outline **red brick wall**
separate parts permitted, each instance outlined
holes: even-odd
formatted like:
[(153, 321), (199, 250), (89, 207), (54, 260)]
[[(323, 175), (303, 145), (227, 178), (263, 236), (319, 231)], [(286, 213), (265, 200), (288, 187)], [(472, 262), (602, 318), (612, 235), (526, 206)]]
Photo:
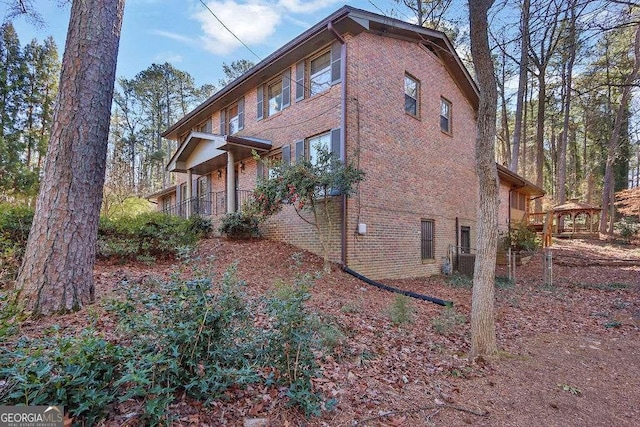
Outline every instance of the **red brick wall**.
[[(450, 246), (456, 244), (456, 216), (460, 226), (471, 226), (472, 248), (475, 244), (477, 193), (474, 153), (475, 118), (473, 110), (437, 57), (414, 43), (363, 33), (348, 42), (348, 107), (347, 150), (351, 159), (356, 159), (367, 174), (357, 196), (350, 200), (348, 210), (348, 263), (353, 269), (373, 278), (396, 278), (437, 274)], [(404, 78), (406, 72), (420, 81), (420, 117), (416, 119), (404, 112)], [(422, 262), (420, 241), (421, 219), (435, 220), (435, 260)], [(440, 97), (452, 102), (452, 134), (445, 134), (439, 129)], [(367, 234), (360, 236), (356, 234), (358, 222), (367, 224)]]

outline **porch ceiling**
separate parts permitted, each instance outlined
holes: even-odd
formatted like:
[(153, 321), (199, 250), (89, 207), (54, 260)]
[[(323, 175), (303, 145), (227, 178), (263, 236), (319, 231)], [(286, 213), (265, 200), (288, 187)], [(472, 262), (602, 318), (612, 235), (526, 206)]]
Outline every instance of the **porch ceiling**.
[(203, 132), (191, 132), (185, 141), (171, 159), (166, 168), (169, 172), (185, 172), (189, 170), (199, 175), (205, 175), (217, 169), (227, 167), (227, 153), (231, 152), (236, 162), (251, 157), (253, 149), (259, 153), (268, 152), (272, 146), (270, 141), (254, 138), (212, 134)]

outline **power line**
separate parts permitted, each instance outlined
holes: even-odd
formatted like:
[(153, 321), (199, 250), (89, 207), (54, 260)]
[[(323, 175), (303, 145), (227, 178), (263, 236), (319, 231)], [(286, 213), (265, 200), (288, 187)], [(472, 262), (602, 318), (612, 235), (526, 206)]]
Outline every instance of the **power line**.
[(237, 40), (250, 52), (259, 60), (262, 61), (262, 58), (245, 43), (232, 31), (225, 25), (222, 21), (209, 7), (203, 0), (200, 0), (200, 2), (212, 15), (223, 27), (226, 30)]

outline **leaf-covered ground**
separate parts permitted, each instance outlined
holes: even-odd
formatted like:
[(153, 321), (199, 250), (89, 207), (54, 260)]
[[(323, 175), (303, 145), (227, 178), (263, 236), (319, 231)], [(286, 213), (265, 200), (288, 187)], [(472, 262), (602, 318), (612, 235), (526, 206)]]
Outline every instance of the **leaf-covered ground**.
[[(576, 240), (553, 243), (553, 283), (545, 283), (542, 252), (532, 257), (527, 264), (516, 268), (516, 284), (501, 280), (496, 291), (496, 317), (500, 354), (496, 360), (468, 361), (471, 290), (466, 279), (436, 277), (384, 282), (396, 287), (453, 301), (453, 310), (414, 299), (402, 314), (413, 315), (410, 323), (395, 324), (391, 319), (396, 295), (376, 289), (337, 269), (315, 281), (310, 306), (327, 321), (339, 326), (344, 336), (333, 354), (320, 358), (323, 374), (313, 385), (338, 401), (336, 409), (316, 418), (308, 419), (287, 406), (283, 391), (264, 388), (231, 389), (225, 399), (206, 406), (183, 397), (171, 409), (181, 420), (175, 425), (332, 426), (446, 426), (469, 425), (496, 426), (633, 426), (640, 418), (640, 247)], [(238, 261), (238, 276), (247, 281), (250, 294), (266, 293), (278, 279), (291, 280), (301, 271), (315, 272), (323, 269), (321, 259), (288, 245), (262, 240), (239, 242), (211, 239), (203, 241), (198, 252), (202, 263), (220, 274), (231, 262)], [(171, 263), (123, 265), (98, 264), (95, 271), (98, 300), (113, 297), (121, 280), (143, 281), (152, 278), (167, 278), (175, 268)], [(98, 304), (63, 318), (24, 325), (22, 333), (36, 335), (54, 321), (67, 330), (81, 329), (92, 316), (108, 338), (115, 326)], [(105, 425), (135, 425), (135, 402), (125, 402), (116, 407)], [(498, 276), (507, 275), (504, 267), (498, 267)]]

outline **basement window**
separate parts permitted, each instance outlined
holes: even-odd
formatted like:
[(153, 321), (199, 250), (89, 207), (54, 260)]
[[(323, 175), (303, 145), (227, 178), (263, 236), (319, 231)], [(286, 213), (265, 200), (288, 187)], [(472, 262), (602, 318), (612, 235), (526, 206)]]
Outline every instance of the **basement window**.
[(435, 260), (434, 241), (434, 221), (429, 219), (423, 219), (421, 222), (421, 256), (422, 260)]

